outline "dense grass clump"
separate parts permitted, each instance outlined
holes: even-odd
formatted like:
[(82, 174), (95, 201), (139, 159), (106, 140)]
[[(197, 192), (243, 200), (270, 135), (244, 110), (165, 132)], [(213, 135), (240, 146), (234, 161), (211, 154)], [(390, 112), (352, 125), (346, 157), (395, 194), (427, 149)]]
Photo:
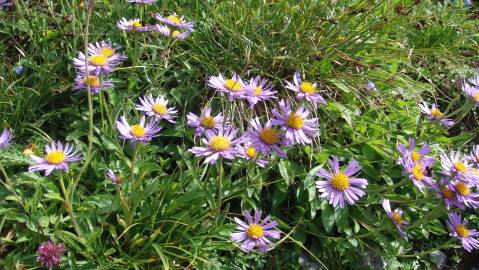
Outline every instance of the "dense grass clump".
[[(455, 269), (468, 264), (478, 255), (475, 231), (478, 227), (479, 185), (479, 156), (478, 123), (479, 83), (478, 8), (463, 1), (364, 0), (244, 1), (183, 0), (179, 1), (74, 0), (56, 1), (0, 0), (0, 123), (4, 133), (0, 138), (0, 269), (34, 269), (40, 267), (58, 269), (301, 269), (310, 266), (325, 269), (436, 269), (439, 265)], [(446, 261), (438, 263), (437, 250), (446, 254)], [(253, 79), (258, 77), (268, 82), (264, 85)]]

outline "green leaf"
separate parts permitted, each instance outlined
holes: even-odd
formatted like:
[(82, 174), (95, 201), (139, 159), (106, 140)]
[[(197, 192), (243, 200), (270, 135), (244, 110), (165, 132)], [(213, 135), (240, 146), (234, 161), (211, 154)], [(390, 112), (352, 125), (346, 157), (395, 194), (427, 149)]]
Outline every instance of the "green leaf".
[(321, 205), (322, 212), (321, 213), (321, 219), (326, 232), (328, 233), (331, 232), (335, 222), (335, 219), (333, 210), (327, 201), (323, 201)]

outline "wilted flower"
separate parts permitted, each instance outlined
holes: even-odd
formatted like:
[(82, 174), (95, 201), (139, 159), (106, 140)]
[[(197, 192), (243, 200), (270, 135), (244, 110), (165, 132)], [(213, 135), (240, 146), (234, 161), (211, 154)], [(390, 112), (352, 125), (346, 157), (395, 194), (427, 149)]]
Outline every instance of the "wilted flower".
[(273, 109), (273, 114), (274, 118), (270, 120), (272, 124), (280, 126), (285, 132), (285, 143), (291, 145), (296, 143), (301, 144), (312, 144), (311, 138), (314, 138), (317, 134), (319, 130), (319, 124), (317, 118), (308, 118), (310, 111), (305, 108), (301, 104), (294, 112), (289, 102), (284, 101), (286, 100), (281, 100), (279, 103), (279, 111)]
[(195, 136), (200, 136), (209, 130), (213, 131), (215, 130), (219, 130), (223, 123), (224, 119), (221, 113), (215, 116), (211, 116), (211, 109), (209, 107), (201, 111), (200, 117), (190, 112), (187, 116), (187, 125), (191, 127), (195, 128)]
[(15, 68), (15, 73), (18, 75), (22, 74), (24, 69), (25, 68), (21, 65), (20, 65), (16, 67)]
[(122, 182), (122, 178), (118, 175), (114, 175), (116, 174), (112, 171), (114, 170), (108, 169), (107, 171), (107, 175), (111, 180), (113, 184), (115, 184), (120, 185)]
[(66, 251), (65, 247), (63, 243), (58, 244), (52, 241), (42, 243), (38, 248), (37, 251), (37, 261), (45, 267), (47, 267), (51, 269), (55, 266), (59, 265), (61, 262), (61, 258), (65, 252)]
[(119, 121), (116, 122), (117, 128), (120, 133), (120, 138), (134, 142), (139, 141), (143, 143), (148, 142), (154, 137), (159, 136), (159, 132), (162, 128), (155, 124), (154, 120), (150, 120), (145, 127), (145, 116), (142, 116), (139, 124), (137, 124), (130, 126), (126, 120), (125, 116), (122, 116)]
[(225, 130), (221, 129), (215, 132), (211, 131), (210, 130), (206, 131), (206, 137), (201, 140), (205, 147), (194, 147), (188, 151), (198, 156), (203, 156), (207, 157), (204, 162), (207, 163), (214, 164), (221, 157), (231, 160), (235, 158), (238, 154), (236, 147), (237, 139), (235, 139), (237, 133), (237, 129), (226, 127)]
[(246, 86), (242, 79), (236, 74), (233, 74), (232, 79), (225, 79), (221, 74), (217, 76), (210, 76), (208, 79), (208, 86), (212, 87), (218, 91), (227, 93), (229, 96), (229, 100), (231, 101), (234, 99), (240, 99), (245, 97), (246, 92), (250, 91), (255, 87), (251, 86)]
[(422, 112), (427, 115), (427, 116), (430, 120), (437, 121), (444, 126), (448, 128), (454, 125), (454, 121), (452, 119), (446, 118), (443, 117), (443, 114), (439, 109), (436, 104), (432, 104), (432, 106), (430, 110), (427, 104), (428, 103), (424, 103), (419, 105), (421, 112)]
[(479, 165), (479, 145), (475, 145), (472, 150), (468, 158), (469, 158), (469, 160), (477, 166)]
[(13, 137), (12, 133), (6, 128), (4, 128), (1, 135), (0, 136), (0, 149), (5, 148), (7, 148), (11, 144)]
[(174, 117), (177, 112), (174, 107), (168, 108), (168, 101), (162, 97), (153, 98), (152, 94), (139, 99), (141, 103), (136, 106), (136, 110), (144, 111), (146, 115), (150, 116), (154, 116), (158, 120), (163, 119), (171, 123), (175, 123)]
[(113, 82), (109, 79), (103, 79), (96, 75), (92, 74), (85, 76), (86, 75), (80, 72), (75, 79), (75, 83), (74, 90), (87, 90), (89, 85), (90, 86), (90, 90), (92, 94), (96, 94), (100, 92), (101, 90), (105, 90), (113, 87)]
[(250, 104), (250, 107), (252, 107), (260, 101), (263, 101), (275, 98), (277, 98), (274, 96), (277, 92), (273, 90), (273, 87), (271, 83), (266, 79), (259, 77), (261, 76), (255, 76), (257, 77), (251, 79), (249, 83), (249, 85), (251, 89), (245, 93), (245, 97)]
[(244, 210), (244, 215), (247, 221), (245, 222), (235, 217), (234, 219), (238, 226), (236, 228), (237, 232), (232, 233), (231, 238), (233, 242), (241, 243), (240, 247), (243, 251), (248, 252), (252, 251), (256, 246), (260, 252), (266, 252), (271, 249), (272, 242), (268, 238), (280, 239), (281, 235), (280, 231), (275, 229), (278, 225), (277, 221), (270, 220), (270, 216), (268, 216), (263, 220), (261, 220), (262, 215), (262, 211), (256, 210), (253, 218), (248, 210)]
[(449, 220), (447, 223), (451, 232), (449, 236), (458, 238), (462, 243), (464, 249), (470, 252), (474, 249), (479, 248), (479, 241), (473, 237), (479, 235), (479, 232), (475, 230), (469, 230), (467, 227), (467, 221), (461, 222), (461, 215), (454, 213), (448, 213)]
[(244, 135), (244, 139), (251, 143), (252, 146), (260, 153), (267, 155), (269, 155), (272, 150), (276, 151), (280, 157), (287, 158), (286, 153), (281, 150), (280, 146), (284, 144), (284, 136), (272, 127), (271, 121), (267, 122), (263, 128), (258, 118), (250, 119), (250, 126)]
[(286, 81), (286, 88), (287, 88), (297, 93), (297, 99), (304, 99), (310, 102), (312, 102), (314, 107), (316, 108), (318, 102), (322, 104), (326, 105), (327, 103), (322, 96), (317, 93), (317, 83), (313, 83), (306, 81), (302, 81), (300, 72), (295, 72), (293, 79), (293, 83)]
[(327, 179), (327, 181), (316, 181), (316, 186), (321, 194), (320, 197), (328, 199), (330, 204), (335, 207), (338, 205), (342, 208), (345, 206), (344, 201), (353, 206), (358, 199), (366, 194), (363, 190), (368, 184), (367, 179), (352, 177), (353, 175), (360, 171), (361, 167), (356, 160), (352, 160), (348, 165), (344, 171), (340, 170), (338, 158), (332, 155), (332, 159), (328, 160), (328, 162), (332, 171), (327, 171), (322, 168), (319, 169), (317, 176)]
[(68, 143), (64, 145), (58, 141), (45, 146), (45, 150), (46, 154), (43, 158), (34, 155), (30, 155), (30, 157), (36, 164), (28, 167), (28, 172), (40, 171), (44, 171), (44, 175), (49, 175), (52, 171), (57, 170), (64, 171), (68, 170), (68, 163), (81, 160), (81, 155), (75, 150), (73, 146)]
[(390, 203), (388, 199), (383, 199), (382, 201), (382, 205), (386, 213), (393, 223), (394, 223), (400, 234), (400, 235), (404, 237), (406, 235), (403, 226), (408, 224), (403, 218), (403, 211), (399, 209), (395, 209), (393, 212), (391, 209)]
[(369, 91), (370, 90), (376, 89), (376, 86), (373, 82), (369, 81), (366, 83), (366, 87)]
[(122, 18), (121, 20), (117, 22), (117, 27), (122, 30), (126, 31), (139, 32), (147, 32), (151, 30), (151, 26), (147, 25), (144, 25), (142, 21), (141, 20), (137, 18), (131, 19)]

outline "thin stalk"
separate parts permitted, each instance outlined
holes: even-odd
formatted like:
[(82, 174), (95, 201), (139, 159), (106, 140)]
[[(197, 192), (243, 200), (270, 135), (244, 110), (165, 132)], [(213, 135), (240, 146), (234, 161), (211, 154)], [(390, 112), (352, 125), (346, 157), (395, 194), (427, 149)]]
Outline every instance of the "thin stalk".
[(62, 173), (60, 173), (60, 184), (61, 188), (64, 198), (64, 203), (67, 211), (73, 224), (74, 229), (77, 235), (80, 237), (82, 236), (82, 233), (79, 226), (75, 216), (69, 194), (70, 193), (66, 190)]
[(128, 228), (132, 223), (134, 209), (133, 204), (134, 202), (133, 197), (136, 187), (135, 178), (135, 174), (134, 172), (136, 164), (137, 157), (141, 142), (135, 142), (133, 156), (131, 162), (131, 175), (129, 183), (130, 185), (130, 191), (128, 195), (129, 197), (129, 201), (128, 205), (130, 206), (130, 209), (127, 221)]
[(217, 166), (219, 176), (218, 178), (217, 201), (218, 199), (218, 212), (220, 212), (222, 200), (223, 176), (223, 159), (222, 157), (217, 161), (219, 162)]

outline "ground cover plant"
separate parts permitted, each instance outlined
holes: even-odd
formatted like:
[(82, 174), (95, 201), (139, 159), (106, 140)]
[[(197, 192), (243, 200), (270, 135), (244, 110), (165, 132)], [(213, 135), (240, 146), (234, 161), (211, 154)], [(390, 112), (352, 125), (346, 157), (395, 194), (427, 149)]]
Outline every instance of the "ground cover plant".
[(0, 126), (0, 264), (2, 269), (303, 269), (425, 269), (473, 267), (478, 254), (479, 158), (477, 106), (479, 102), (478, 46), (479, 12), (472, 1), (355, 0), (351, 1), (264, 1), (68, 0), (56, 1), (0, 0), (0, 56)]

